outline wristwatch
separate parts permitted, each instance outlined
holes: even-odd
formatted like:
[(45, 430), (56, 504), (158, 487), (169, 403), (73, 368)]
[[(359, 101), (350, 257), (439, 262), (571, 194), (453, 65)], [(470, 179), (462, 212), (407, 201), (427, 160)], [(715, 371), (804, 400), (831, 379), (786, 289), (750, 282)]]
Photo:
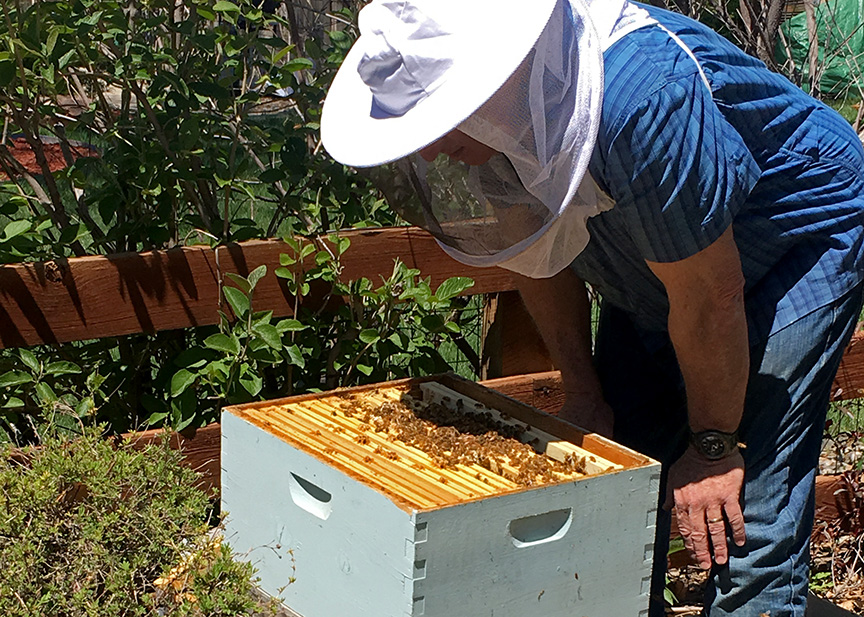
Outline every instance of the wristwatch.
[(708, 460), (714, 461), (723, 459), (737, 451), (739, 447), (739, 437), (737, 431), (730, 433), (714, 430), (701, 431), (697, 433), (690, 430), (690, 443), (697, 452)]

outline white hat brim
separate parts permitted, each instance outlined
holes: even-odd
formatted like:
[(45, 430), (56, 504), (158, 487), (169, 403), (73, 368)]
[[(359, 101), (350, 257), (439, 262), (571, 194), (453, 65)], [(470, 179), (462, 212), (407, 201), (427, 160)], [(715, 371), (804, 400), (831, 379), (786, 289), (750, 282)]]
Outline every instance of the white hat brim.
[(349, 51), (329, 90), (322, 110), (321, 135), (324, 147), (333, 158), (344, 164), (356, 167), (369, 167), (384, 164), (410, 155), (435, 141), (455, 128), (489, 99), (509, 78), (527, 56), (546, 26), (558, 0), (497, 0), (493, 3), (477, 3), (491, 7), (476, 26), (476, 36), (473, 32), (470, 53), (461, 53), (449, 71), (446, 79), (437, 89), (402, 116), (373, 117), (373, 94), (360, 77), (357, 69), (365, 51), (362, 36)]

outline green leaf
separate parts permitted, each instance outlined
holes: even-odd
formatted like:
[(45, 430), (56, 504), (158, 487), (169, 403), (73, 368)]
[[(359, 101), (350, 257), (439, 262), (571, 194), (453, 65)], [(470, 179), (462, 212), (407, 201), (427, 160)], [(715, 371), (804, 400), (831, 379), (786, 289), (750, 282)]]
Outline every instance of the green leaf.
[(247, 358), (255, 361), (270, 364), (278, 364), (284, 360), (278, 353), (281, 349), (281, 347), (278, 351), (272, 348), (268, 346), (256, 337), (250, 344)]
[(52, 404), (57, 401), (58, 397), (50, 385), (44, 382), (40, 382), (35, 385), (35, 389), (37, 396), (41, 404), (46, 405)]
[(52, 28), (49, 33), (45, 45), (45, 56), (50, 57), (53, 52), (55, 46), (59, 35), (59, 31), (58, 28)]
[(38, 374), (41, 369), (41, 364), (34, 354), (29, 350), (21, 348), (18, 351), (20, 357), (23, 362), (31, 372)]
[(60, 57), (57, 63), (58, 64), (58, 68), (62, 70), (67, 67), (70, 62), (76, 54), (76, 48), (71, 49)]
[(23, 407), (25, 406), (24, 400), (14, 396), (12, 396), (4, 403), (3, 408), (12, 409)]
[(421, 319), (421, 327), (428, 332), (438, 332), (444, 325), (444, 319), (438, 314), (433, 313), (425, 316)]
[(679, 552), (684, 551), (686, 548), (683, 538), (678, 538), (670, 539), (669, 547), (666, 555), (672, 555)]
[(298, 346), (296, 345), (292, 345), (285, 348), (286, 353), (288, 354), (289, 362), (293, 365), (303, 368), (305, 367), (305, 360)]
[(220, 333), (209, 336), (204, 342), (204, 345), (211, 349), (235, 355), (239, 355), (241, 351), (241, 346), (239, 340), (234, 336)]
[(46, 374), (55, 376), (60, 375), (73, 374), (77, 374), (82, 372), (80, 367), (75, 363), (67, 361), (59, 361), (50, 363), (46, 366), (45, 371)]
[[(73, 414), (62, 411), (65, 408), (59, 406), (54, 411), (50, 420), (52, 427), (56, 429), (60, 429), (73, 434), (78, 433), (79, 429), (81, 425), (79, 417)], [(50, 402), (52, 399), (48, 399)]]
[(248, 279), (250, 286), (254, 289), (257, 284), (266, 274), (267, 270), (266, 265), (261, 265), (256, 268), (249, 274)]
[(677, 605), (678, 600), (672, 591), (669, 587), (664, 587), (664, 598), (665, 602), (672, 606)]
[(171, 400), (171, 418), (174, 430), (180, 431), (189, 426), (195, 418), (195, 414), (197, 402), (194, 390), (188, 389), (182, 395)]
[(196, 6), (196, 11), (199, 16), (203, 19), (207, 21), (216, 21), (216, 14), (207, 7), (200, 6)]
[(240, 375), (239, 380), (242, 387), (253, 397), (258, 395), (263, 386), (263, 381), (261, 377), (245, 367), (244, 368)]
[(274, 184), (285, 179), (287, 176), (287, 171), (282, 168), (270, 168), (262, 172), (259, 176), (260, 181), (265, 184)]
[(80, 224), (72, 224), (63, 229), (60, 235), (59, 243), (67, 245), (71, 244), (83, 237), (87, 232), (86, 228)]
[(308, 326), (302, 324), (299, 320), (293, 319), (283, 319), (276, 324), (277, 330), (281, 333), (295, 331), (301, 331), (307, 329)]
[(235, 315), (239, 318), (241, 318), (246, 315), (250, 308), (250, 302), (247, 295), (242, 292), (241, 290), (233, 287), (224, 287), (223, 292)]
[(272, 321), (273, 315), (273, 310), (269, 311), (262, 311), (254, 313), (252, 318), (254, 323), (263, 323), (268, 324)]
[(85, 383), (88, 389), (92, 392), (98, 391), (101, 386), (105, 381), (107, 376), (101, 375), (97, 370), (88, 374), (86, 378)]
[(292, 44), (286, 44), (273, 56), (272, 63), (276, 64), (288, 53), (296, 47)]
[(185, 430), (195, 419), (195, 408), (193, 407), (191, 411), (186, 417), (181, 416), (179, 421), (174, 426), (174, 430), (178, 432)]
[(174, 365), (181, 368), (192, 368), (196, 369), (204, 366), (208, 360), (212, 358), (213, 354), (209, 351), (199, 346), (188, 348), (179, 354), (174, 360)]
[(214, 11), (219, 12), (240, 12), (239, 6), (227, 0), (219, 0), (212, 7)]
[(374, 329), (364, 329), (359, 333), (359, 338), (363, 343), (367, 344), (372, 344), (376, 342), (381, 339), (379, 332)]
[(169, 416), (168, 412), (155, 412), (149, 416), (145, 423), (146, 424), (151, 426), (157, 424), (161, 422)]
[(32, 382), (33, 380), (31, 375), (22, 371), (10, 371), (0, 376), (0, 387), (10, 387)]
[(4, 229), (4, 240), (8, 240), (27, 232), (31, 229), (32, 225), (30, 221), (24, 220), (18, 220), (8, 223)]
[(451, 277), (441, 283), (434, 295), (441, 301), (449, 300), (461, 294), (466, 290), (474, 285), (474, 281), (470, 278), (466, 277)]
[(0, 89), (11, 84), (16, 74), (16, 68), (15, 63), (11, 60), (0, 60)]
[(287, 268), (283, 267), (275, 268), (274, 274), (279, 278), (293, 280), (294, 276), (293, 272)]
[(302, 261), (311, 254), (316, 251), (316, 247), (312, 242), (303, 245), (300, 251), (300, 260)]
[(306, 69), (310, 69), (314, 67), (314, 63), (310, 60), (305, 58), (295, 58), (286, 63), (281, 69), (288, 72), (294, 72), (300, 70)]
[(292, 265), (296, 263), (296, 259), (292, 256), (282, 253), (279, 258), (280, 265), (285, 266)]
[(171, 397), (175, 398), (179, 396), (193, 384), (197, 376), (197, 375), (185, 369), (181, 369), (174, 374), (171, 380)]
[(356, 369), (360, 372), (367, 376), (371, 375), (373, 371), (373, 367), (371, 366), (360, 364), (359, 363), (356, 365)]
[(251, 285), (247, 279), (237, 274), (233, 273), (226, 273), (226, 277), (236, 284), (244, 293), (248, 294), (251, 289)]
[(81, 399), (75, 407), (75, 414), (80, 418), (87, 417), (95, 407), (95, 403), (92, 397), (87, 396)]
[(190, 82), (188, 85), (190, 89), (196, 94), (213, 99), (226, 99), (231, 97), (231, 92), (226, 88), (216, 83), (210, 82)]
[(269, 346), (279, 351), (282, 347), (281, 334), (275, 326), (268, 324), (261, 323), (253, 326), (252, 330), (256, 334)]

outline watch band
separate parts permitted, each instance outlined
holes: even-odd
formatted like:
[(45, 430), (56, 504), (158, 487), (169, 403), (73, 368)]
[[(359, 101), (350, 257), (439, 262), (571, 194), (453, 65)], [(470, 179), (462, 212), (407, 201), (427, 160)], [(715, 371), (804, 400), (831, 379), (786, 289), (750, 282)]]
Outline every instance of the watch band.
[(737, 431), (730, 433), (714, 430), (708, 430), (697, 432), (690, 431), (690, 443), (697, 452), (708, 460), (720, 460), (729, 456), (744, 445), (739, 443), (739, 436)]

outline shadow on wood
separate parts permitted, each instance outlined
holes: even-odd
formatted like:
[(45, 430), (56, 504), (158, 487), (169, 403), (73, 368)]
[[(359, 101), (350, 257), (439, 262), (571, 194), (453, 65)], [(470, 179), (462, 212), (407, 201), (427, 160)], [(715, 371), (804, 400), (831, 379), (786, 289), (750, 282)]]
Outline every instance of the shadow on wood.
[[(267, 265), (269, 272), (256, 289), (255, 305), (258, 310), (272, 310), (277, 317), (291, 315), (292, 301), (282, 281), (271, 274), (279, 264), (279, 254), (289, 252), (284, 242), (275, 240), (255, 240), (212, 249), (208, 247), (188, 247), (159, 251), (73, 258), (40, 263), (0, 265), (0, 346), (11, 347), (92, 339), (215, 324), (219, 322), (219, 282), (224, 273), (233, 272), (246, 275), (258, 265)], [(475, 294), (513, 290), (512, 279), (506, 271), (496, 268), (477, 269), (461, 265), (443, 253), (429, 235), (414, 228), (384, 228), (340, 232), (340, 236), (351, 239), (351, 246), (341, 258), (345, 281), (365, 277), (377, 284), (382, 276), (389, 276), (397, 258), (429, 277), (434, 287), (451, 276), (468, 276), (476, 282), (468, 293)]]

